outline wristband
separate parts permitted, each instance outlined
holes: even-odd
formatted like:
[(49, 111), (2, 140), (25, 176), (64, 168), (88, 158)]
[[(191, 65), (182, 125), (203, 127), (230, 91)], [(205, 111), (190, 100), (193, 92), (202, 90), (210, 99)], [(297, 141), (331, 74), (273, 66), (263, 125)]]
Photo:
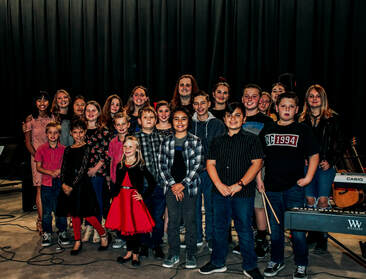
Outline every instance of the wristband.
[(239, 186), (244, 187), (245, 185), (243, 181), (241, 180), (240, 179), (237, 183)]

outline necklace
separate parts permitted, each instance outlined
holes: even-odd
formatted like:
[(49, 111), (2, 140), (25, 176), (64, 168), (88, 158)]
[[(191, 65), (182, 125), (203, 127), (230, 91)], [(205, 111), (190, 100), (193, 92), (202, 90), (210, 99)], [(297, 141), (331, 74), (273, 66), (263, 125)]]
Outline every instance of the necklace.
[(311, 116), (315, 119), (319, 118), (321, 114), (320, 112), (318, 115), (311, 114)]

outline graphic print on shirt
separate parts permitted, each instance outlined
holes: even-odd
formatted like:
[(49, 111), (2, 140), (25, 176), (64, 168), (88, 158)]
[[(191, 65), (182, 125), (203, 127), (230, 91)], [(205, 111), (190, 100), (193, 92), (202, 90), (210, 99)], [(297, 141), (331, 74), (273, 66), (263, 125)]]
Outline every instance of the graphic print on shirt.
[(269, 134), (265, 135), (266, 146), (280, 146), (297, 147), (299, 139), (299, 135), (291, 134), (280, 134), (272, 133), (274, 134)]

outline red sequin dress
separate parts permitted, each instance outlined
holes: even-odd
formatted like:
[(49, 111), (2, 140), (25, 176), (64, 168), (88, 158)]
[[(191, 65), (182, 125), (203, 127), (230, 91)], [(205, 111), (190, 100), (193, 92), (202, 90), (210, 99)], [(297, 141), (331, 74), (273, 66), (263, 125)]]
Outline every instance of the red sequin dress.
[(106, 221), (105, 226), (109, 229), (121, 231), (121, 235), (131, 235), (143, 233), (147, 233), (152, 232), (155, 223), (148, 210), (143, 200), (135, 200), (132, 196), (137, 192), (131, 183), (130, 179), (127, 171), (123, 180), (119, 194), (113, 199)]

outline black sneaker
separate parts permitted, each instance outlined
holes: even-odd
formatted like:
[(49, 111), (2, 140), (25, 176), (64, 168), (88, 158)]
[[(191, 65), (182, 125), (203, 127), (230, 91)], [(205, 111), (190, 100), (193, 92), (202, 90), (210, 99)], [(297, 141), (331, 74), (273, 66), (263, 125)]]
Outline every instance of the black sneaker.
[(264, 258), (267, 253), (268, 253), (269, 249), (268, 241), (265, 239), (257, 239), (256, 242), (255, 253), (256, 251), (257, 258), (261, 259)]
[(149, 248), (146, 246), (141, 246), (140, 252), (139, 256), (142, 257), (149, 257)]
[(272, 277), (277, 275), (281, 270), (285, 268), (285, 264), (283, 263), (279, 264), (272, 261), (270, 261), (264, 271), (264, 275), (268, 277)]
[(237, 255), (241, 255), (240, 246), (238, 245), (234, 247), (232, 251), (232, 253)]
[(71, 243), (67, 233), (66, 231), (62, 231), (64, 232), (59, 232), (58, 235), (58, 243), (62, 245), (67, 245)]
[(224, 272), (228, 269), (227, 268), (226, 266), (221, 267), (217, 267), (209, 262), (198, 270), (202, 274), (206, 275), (214, 273)]
[(154, 249), (154, 257), (157, 259), (164, 259), (165, 257), (164, 253), (163, 252), (161, 247), (159, 246), (155, 248)]
[(306, 266), (297, 266), (295, 272), (293, 274), (293, 279), (306, 279), (308, 278), (306, 270)]
[(254, 268), (256, 269), (248, 270), (243, 270), (244, 275), (249, 278), (254, 279), (264, 279), (264, 278), (258, 269), (259, 268)]
[(42, 235), (42, 244), (41, 242), (42, 247), (47, 247), (51, 245), (52, 243), (52, 238), (51, 233), (44, 232)]

